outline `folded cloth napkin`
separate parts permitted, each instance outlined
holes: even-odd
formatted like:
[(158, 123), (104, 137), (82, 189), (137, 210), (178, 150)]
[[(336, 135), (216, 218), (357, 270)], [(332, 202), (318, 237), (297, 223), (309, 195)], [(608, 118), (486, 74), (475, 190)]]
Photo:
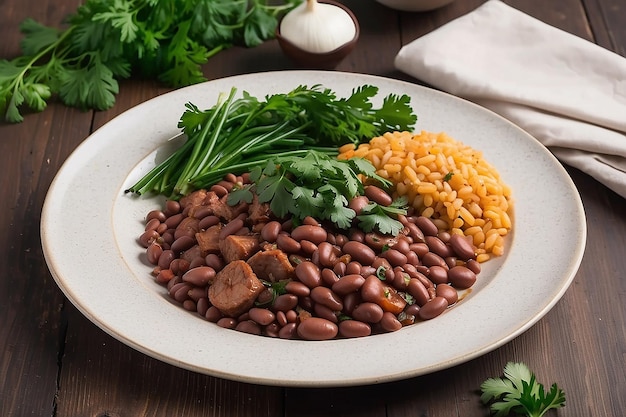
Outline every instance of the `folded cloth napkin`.
[(398, 69), (437, 88), (467, 99), (490, 109), (517, 124), (546, 146), (564, 163), (586, 172), (622, 196), (626, 198), (626, 59), (595, 44), (544, 23), (497, 0), (490, 0), (471, 12), (404, 46), (397, 55), (395, 64)]

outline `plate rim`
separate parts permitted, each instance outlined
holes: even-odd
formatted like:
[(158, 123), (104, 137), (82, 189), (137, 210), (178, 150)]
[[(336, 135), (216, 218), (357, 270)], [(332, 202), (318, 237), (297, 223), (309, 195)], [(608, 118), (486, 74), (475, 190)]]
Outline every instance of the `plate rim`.
[[(587, 230), (585, 221), (580, 223), (578, 231), (578, 243), (559, 287), (552, 298), (545, 303), (541, 309), (526, 315), (517, 328), (495, 342), (484, 345), (451, 359), (418, 369), (410, 369), (390, 375), (378, 374), (374, 376), (356, 376), (342, 380), (335, 378), (327, 381), (321, 380), (308, 380), (296, 377), (285, 379), (255, 375), (232, 374), (225, 369), (203, 369), (192, 363), (183, 362), (164, 354), (158, 349), (138, 343), (134, 338), (116, 331), (100, 317), (92, 312), (66, 282), (67, 278), (61, 271), (67, 268), (58, 264), (54, 251), (56, 246), (50, 230), (57, 198), (53, 191), (60, 189), (62, 183), (71, 172), (79, 155), (98, 137), (106, 134), (107, 130), (125, 118), (131, 117), (135, 113), (164, 101), (173, 94), (179, 95), (217, 83), (235, 85), (239, 81), (253, 77), (283, 77), (322, 78), (328, 75), (342, 79), (357, 79), (383, 83), (422, 92), (467, 106), (489, 115), (490, 118), (519, 132), (520, 135), (544, 148), (537, 140), (517, 126), (493, 112), (467, 100), (430, 88), (400, 80), (373, 75), (340, 72), (291, 70), (293, 71), (271, 71), (259, 73), (230, 76), (187, 87), (157, 96), (127, 110), (109, 121), (90, 135), (68, 156), (53, 179), (43, 205), (40, 227), (44, 257), (53, 277), (70, 302), (85, 316), (104, 331), (127, 345), (152, 357), (179, 367), (227, 379), (269, 385), (294, 386), (350, 386), (384, 382), (403, 379), (445, 369), (483, 355), (507, 343), (530, 328), (550, 311), (568, 289), (576, 274), (582, 260), (586, 243)], [(580, 219), (584, 220), (584, 208), (575, 186), (565, 169), (545, 147), (545, 157), (553, 161), (553, 168), (560, 172), (570, 193), (574, 196), (574, 208)], [(280, 343), (291, 343), (281, 339)]]

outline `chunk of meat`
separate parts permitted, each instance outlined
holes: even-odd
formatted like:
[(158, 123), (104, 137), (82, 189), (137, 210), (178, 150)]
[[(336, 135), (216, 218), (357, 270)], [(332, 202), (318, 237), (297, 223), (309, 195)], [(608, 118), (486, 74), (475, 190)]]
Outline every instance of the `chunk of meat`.
[(207, 191), (203, 189), (192, 192), (189, 194), (182, 197), (179, 201), (180, 204), (183, 208), (188, 206), (193, 207), (201, 205), (205, 199), (207, 194)]
[(258, 235), (230, 235), (219, 242), (219, 245), (222, 255), (226, 262), (231, 262), (237, 260), (246, 260), (261, 248)]
[(180, 258), (185, 260), (190, 263), (197, 258), (205, 257), (204, 256), (204, 255), (199, 245), (195, 245), (181, 253)]
[(227, 264), (216, 276), (212, 285), (209, 286), (208, 293), (209, 301), (225, 315), (231, 317), (236, 317), (243, 313), (252, 307), (257, 297), (264, 289), (263, 283), (257, 277), (250, 266), (245, 261), (239, 260)]
[(248, 263), (259, 278), (267, 281), (274, 282), (294, 277), (295, 270), (288, 258), (286, 253), (279, 249), (270, 249), (268, 250), (258, 252), (248, 259)]
[(195, 236), (199, 246), (205, 254), (212, 253), (220, 253), (220, 241), (219, 237), (222, 227), (222, 223), (215, 225), (203, 231), (196, 233)]
[(253, 193), (253, 199), (251, 203), (248, 208), (248, 220), (254, 225), (260, 223), (267, 223), (270, 219), (270, 212), (269, 203), (260, 203), (257, 195)]

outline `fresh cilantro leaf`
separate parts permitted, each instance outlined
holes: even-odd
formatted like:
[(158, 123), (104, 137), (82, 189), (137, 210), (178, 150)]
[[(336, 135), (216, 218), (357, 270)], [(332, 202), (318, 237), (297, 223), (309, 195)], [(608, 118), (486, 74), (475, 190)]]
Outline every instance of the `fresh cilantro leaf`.
[(26, 18), (20, 25), (20, 31), (25, 35), (21, 42), (22, 52), (26, 55), (35, 55), (43, 49), (48, 47), (56, 42), (61, 32), (57, 29), (45, 26), (37, 22), (31, 18)]
[(528, 417), (542, 417), (548, 410), (563, 407), (565, 403), (565, 393), (553, 383), (547, 395), (543, 385), (537, 382), (535, 376), (525, 364), (509, 362), (504, 369), (504, 378), (488, 378), (481, 386), (481, 400), (486, 404), (490, 403), (490, 407), (495, 417), (503, 417), (513, 413), (522, 414)]
[(384, 206), (371, 202), (361, 209), (361, 214), (357, 218), (359, 221), (359, 227), (366, 232), (377, 230), (384, 234), (388, 234), (397, 235), (405, 226), (395, 217), (399, 214), (406, 214), (406, 198), (400, 198), (395, 200), (390, 206)]
[(250, 184), (240, 188), (232, 189), (229, 193), (227, 199), (227, 203), (232, 206), (233, 206), (241, 202), (245, 202), (249, 204), (253, 202), (253, 194)]

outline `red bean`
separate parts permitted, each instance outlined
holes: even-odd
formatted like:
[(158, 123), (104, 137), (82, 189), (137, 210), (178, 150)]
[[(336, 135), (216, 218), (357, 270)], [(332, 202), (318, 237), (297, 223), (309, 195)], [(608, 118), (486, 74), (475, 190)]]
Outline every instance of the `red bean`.
[(170, 217), (179, 213), (180, 213), (181, 207), (179, 202), (174, 200), (167, 200), (165, 204), (165, 208), (164, 212), (166, 216)]
[(200, 229), (205, 230), (212, 226), (214, 226), (220, 223), (220, 221), (219, 217), (213, 215), (209, 215), (209, 216), (204, 217), (199, 221), (198, 225)]
[(237, 325), (237, 320), (233, 318), (229, 317), (221, 317), (216, 323), (218, 326), (229, 329), (234, 329)]
[(267, 309), (254, 307), (249, 310), (249, 315), (250, 319), (259, 324), (264, 326), (268, 325), (273, 322), (274, 322), (275, 318), (275, 314), (271, 311)]
[(314, 254), (318, 249), (317, 245), (312, 242), (304, 239), (299, 242), (300, 243), (302, 252), (308, 256), (310, 256)]
[(315, 317), (310, 317), (300, 323), (297, 327), (297, 334), (302, 338), (306, 340), (330, 340), (337, 336), (338, 332), (338, 326), (334, 323), (326, 319)]
[(420, 216), (415, 219), (415, 223), (418, 228), (422, 231), (424, 235), (429, 236), (437, 236), (438, 232), (439, 232), (438, 228), (435, 224), (430, 218), (424, 216)]
[(392, 204), (393, 200), (391, 196), (384, 190), (378, 187), (371, 185), (365, 187), (365, 195), (371, 200), (383, 206), (388, 206)]
[(481, 266), (479, 262), (474, 259), (471, 259), (467, 261), (465, 266), (471, 270), (476, 274), (479, 274), (481, 271)]
[(406, 226), (409, 231), (409, 235), (413, 240), (416, 243), (424, 243), (425, 239), (424, 232), (414, 223), (409, 222)]
[(328, 268), (325, 268), (321, 270), (321, 274), (322, 280), (325, 286), (331, 287), (340, 279), (338, 275), (336, 274), (334, 270)]
[(391, 332), (399, 330), (402, 328), (402, 324), (395, 315), (389, 312), (385, 312), (380, 322), (382, 329), (388, 332)]
[(449, 243), (455, 253), (459, 258), (463, 260), (467, 260), (472, 259), (476, 257), (475, 248), (473, 244), (465, 237), (458, 234), (454, 234), (450, 236)]
[(288, 293), (296, 295), (298, 297), (305, 297), (310, 295), (311, 289), (307, 286), (301, 282), (295, 281), (290, 281), (285, 285), (285, 289)]
[(195, 239), (189, 236), (182, 236), (175, 240), (171, 245), (171, 249), (175, 254), (179, 254), (193, 247), (196, 243)]
[(297, 253), (301, 250), (301, 246), (299, 242), (288, 235), (280, 233), (277, 238), (276, 241), (278, 247), (287, 253)]
[(216, 323), (224, 316), (218, 308), (214, 306), (210, 306), (207, 310), (205, 314), (205, 318), (209, 321)]
[(147, 248), (155, 241), (160, 237), (158, 233), (154, 230), (149, 230), (147, 231), (146, 231), (140, 236), (138, 240), (141, 245), (145, 248)]
[(235, 330), (250, 334), (259, 335), (261, 334), (261, 328), (257, 323), (252, 320), (245, 320), (240, 322), (236, 325)]
[(429, 252), (429, 248), (427, 244), (425, 243), (412, 243), (410, 246), (411, 251), (415, 252), (420, 258), (424, 256), (425, 254)]
[(337, 316), (333, 310), (326, 306), (321, 304), (314, 304), (312, 309), (315, 314), (316, 318), (317, 317), (323, 318), (330, 321), (334, 323), (338, 323), (338, 319)]
[(167, 217), (163, 211), (159, 210), (152, 210), (147, 214), (146, 218), (146, 222), (148, 222), (153, 219), (156, 219), (160, 221), (160, 222), (164, 222), (167, 218)]
[(183, 281), (188, 282), (194, 285), (199, 286), (205, 286), (212, 282), (216, 275), (215, 271), (212, 267), (206, 266), (200, 266), (190, 269), (184, 273), (182, 277)]
[(147, 258), (150, 263), (154, 265), (158, 265), (160, 256), (162, 255), (163, 251), (163, 249), (161, 245), (155, 242), (152, 242), (148, 247), (146, 252)]
[(178, 213), (167, 218), (167, 219), (164, 223), (170, 228), (174, 229), (180, 224), (184, 217), (182, 213)]
[(287, 293), (288, 294), (282, 294), (276, 297), (272, 306), (273, 310), (278, 311), (282, 311), (287, 314), (289, 310), (294, 309), (298, 304), (298, 298), (296, 295)]
[(356, 215), (360, 215), (362, 210), (365, 206), (369, 204), (369, 199), (365, 196), (359, 196), (352, 198), (349, 202), (348, 207), (353, 210), (355, 211)]
[(473, 271), (468, 268), (464, 266), (456, 266), (448, 271), (448, 276), (451, 284), (455, 287), (461, 289), (466, 289), (471, 287), (475, 283), (476, 279), (476, 275)]
[(378, 323), (382, 319), (384, 312), (382, 308), (378, 304), (370, 302), (365, 302), (356, 306), (352, 312), (352, 316), (354, 319), (368, 323)]
[(163, 269), (158, 272), (158, 273), (155, 279), (158, 283), (165, 284), (171, 281), (175, 276), (175, 274), (169, 269)]
[(415, 298), (417, 305), (421, 306), (425, 305), (429, 300), (430, 296), (426, 287), (421, 283), (419, 279), (415, 278), (411, 278), (407, 287), (408, 293)]
[(442, 240), (435, 236), (426, 236), (425, 239), (426, 243), (431, 251), (443, 258), (447, 257), (452, 255), (451, 251), (452, 252), (451, 248), (446, 245)]
[(315, 225), (305, 224), (297, 227), (291, 232), (291, 237), (298, 241), (305, 239), (310, 241), (318, 245), (322, 242), (325, 242), (327, 238), (327, 231), (322, 227)]
[(297, 334), (297, 329), (296, 331), (297, 326), (296, 323), (292, 322), (285, 325), (280, 329), (278, 334), (279, 338), (284, 339), (293, 339), (295, 338)]
[(222, 240), (229, 236), (234, 234), (242, 228), (244, 227), (244, 220), (237, 218), (232, 220), (221, 228), (219, 235), (219, 239)]
[(296, 276), (299, 281), (303, 283), (310, 288), (313, 288), (321, 284), (321, 273), (319, 267), (314, 263), (310, 261), (304, 261), (296, 266), (295, 271)]
[(443, 284), (449, 282), (448, 273), (447, 269), (440, 266), (433, 266), (429, 268), (428, 277), (434, 284)]
[(456, 289), (451, 286), (447, 284), (441, 284), (436, 286), (436, 295), (445, 298), (450, 306), (458, 301), (458, 294)]
[(448, 306), (448, 302), (445, 297), (437, 296), (431, 300), (421, 307), (418, 314), (422, 320), (429, 320), (438, 316), (443, 313)]
[(227, 188), (220, 184), (213, 184), (215, 185), (211, 186), (210, 191), (214, 192), (219, 198), (223, 197), (228, 194), (229, 190)]
[(343, 337), (349, 338), (362, 337), (368, 336), (372, 333), (371, 326), (366, 323), (356, 320), (343, 320), (338, 324), (338, 328), (339, 334)]
[(388, 260), (392, 266), (401, 266), (407, 263), (407, 256), (401, 252), (395, 249), (389, 249), (383, 252), (382, 252), (381, 256)]
[(225, 266), (222, 258), (216, 254), (212, 253), (209, 253), (205, 258), (205, 263), (206, 265), (211, 267), (217, 272), (218, 272)]
[(325, 306), (329, 308), (334, 311), (341, 311), (343, 308), (343, 304), (341, 300), (338, 295), (333, 292), (329, 287), (319, 286), (312, 289), (310, 295), (313, 300), (317, 303)]
[(196, 303), (196, 310), (199, 315), (204, 316), (205, 316), (207, 312), (210, 307), (210, 304), (207, 297), (203, 297), (203, 298), (198, 299)]
[(445, 261), (442, 257), (438, 255), (433, 252), (428, 252), (421, 258), (423, 264), (429, 267), (436, 266), (446, 267), (447, 269), (447, 265)]
[(332, 267), (336, 261), (336, 257), (333, 251), (333, 245), (326, 241), (320, 243), (318, 247), (318, 252), (319, 262), (321, 266), (326, 267)]
[(261, 237), (266, 241), (271, 243), (275, 242), (281, 230), (281, 224), (276, 221), (270, 221), (262, 228), (261, 233)]
[(375, 252), (371, 248), (366, 245), (362, 243), (357, 241), (351, 240), (343, 245), (342, 249), (344, 253), (349, 254), (353, 259), (362, 264), (366, 264), (371, 265), (374, 260), (375, 260), (376, 256)]
[(358, 291), (361, 288), (365, 281), (365, 279), (362, 275), (358, 274), (349, 274), (351, 275), (346, 275), (340, 278), (336, 283), (332, 285), (332, 291), (337, 294), (342, 295), (346, 295), (350, 293)]
[(156, 231), (161, 224), (161, 222), (159, 219), (153, 218), (149, 220), (148, 220), (145, 226), (144, 231), (154, 230)]

